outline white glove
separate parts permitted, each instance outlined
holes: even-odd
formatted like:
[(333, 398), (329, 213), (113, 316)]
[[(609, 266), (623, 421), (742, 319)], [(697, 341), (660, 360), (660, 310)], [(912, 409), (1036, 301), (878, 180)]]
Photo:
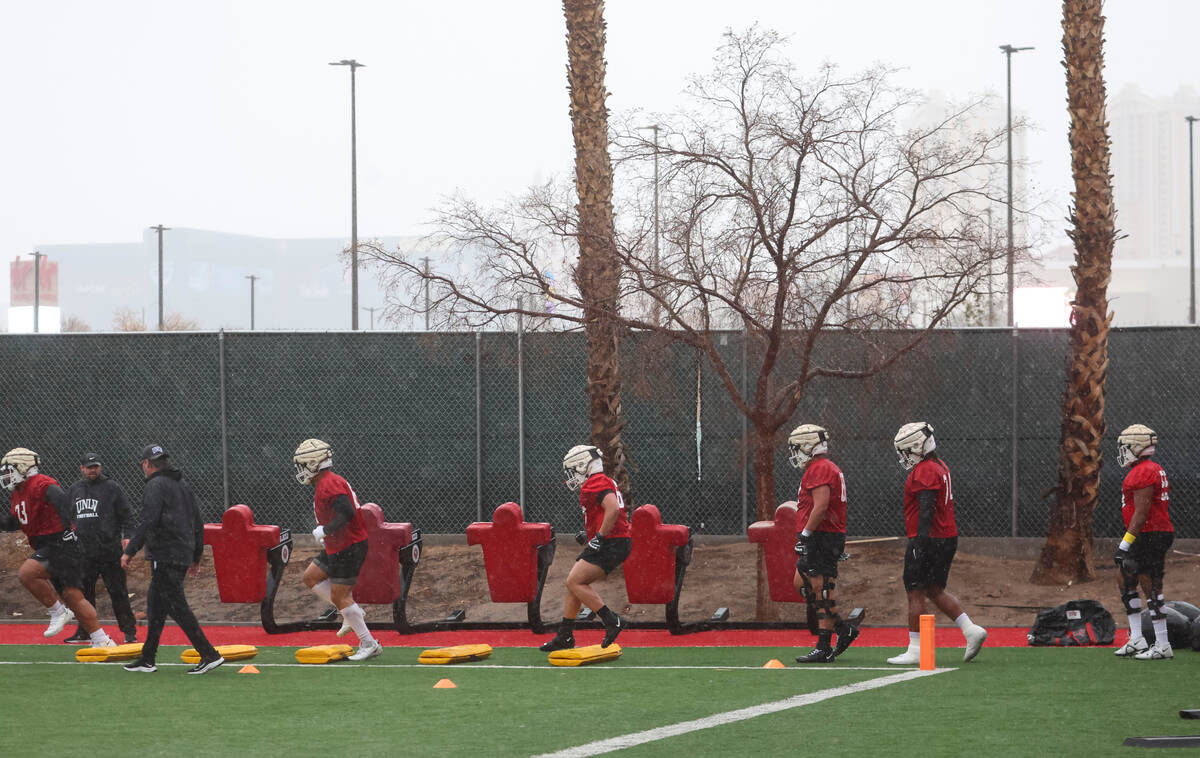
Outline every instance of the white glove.
[(323, 526), (319, 525), (312, 531), (313, 538), (324, 547), (325, 530)]

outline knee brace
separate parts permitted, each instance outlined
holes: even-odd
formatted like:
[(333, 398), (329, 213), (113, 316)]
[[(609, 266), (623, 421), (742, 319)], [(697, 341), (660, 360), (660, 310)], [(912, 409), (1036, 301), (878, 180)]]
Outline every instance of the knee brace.
[(812, 586), (809, 578), (806, 573), (800, 572), (799, 575), (802, 581), (802, 587), (798, 590), (801, 597), (805, 599), (805, 602), (812, 602), (814, 595)]
[(833, 592), (836, 586), (835, 582), (832, 579), (826, 578), (821, 595), (821, 606), (827, 616), (833, 618), (836, 622), (841, 620), (839, 614), (835, 613), (836, 601), (833, 597)]
[(1147, 601), (1147, 606), (1151, 612), (1151, 618), (1157, 620), (1165, 618), (1163, 610), (1164, 604), (1164, 596), (1160, 593), (1152, 593), (1151, 596)]
[(1122, 600), (1126, 613), (1131, 616), (1140, 613), (1141, 609), (1141, 600), (1136, 589), (1131, 589), (1127, 587), (1122, 596)]

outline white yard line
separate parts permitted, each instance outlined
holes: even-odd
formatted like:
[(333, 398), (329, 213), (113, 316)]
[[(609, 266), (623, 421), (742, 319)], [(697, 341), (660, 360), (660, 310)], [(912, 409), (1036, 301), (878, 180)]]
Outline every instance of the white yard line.
[(861, 692), (948, 671), (954, 669), (937, 669), (929, 671), (914, 670), (857, 683), (804, 694), (778, 701), (712, 715), (707, 717), (619, 736), (537, 756), (534, 758), (578, 758), (602, 754), (693, 732), (753, 718), (759, 716), (813, 704), (839, 696)]
[[(582, 670), (595, 671), (680, 670), (737, 671), (786, 671), (811, 673), (826, 672), (832, 673), (850, 671), (878, 671), (903, 672), (908, 670), (897, 666), (878, 667), (820, 666), (816, 667), (794, 666), (783, 669), (764, 669), (760, 666), (734, 666), (722, 665), (704, 666), (694, 665), (672, 666), (614, 666), (592, 665), (573, 667), (557, 667), (546, 664), (534, 665), (510, 665), (471, 663), (444, 665), (414, 664), (360, 664), (336, 662), (327, 664), (273, 663), (255, 662), (252, 658), (225, 662), (224, 667), (239, 666), (251, 664), (261, 668), (273, 668), (290, 667), (312, 669), (324, 668), (352, 670), (366, 668), (401, 669), (406, 668), (436, 671), (490, 669), (520, 669), (558, 671)], [(76, 661), (0, 661), (0, 665), (93, 665), (110, 666), (123, 665), (129, 661), (83, 663)], [(194, 666), (194, 664), (167, 662), (157, 662), (156, 666)], [(954, 669), (937, 669), (938, 673)]]

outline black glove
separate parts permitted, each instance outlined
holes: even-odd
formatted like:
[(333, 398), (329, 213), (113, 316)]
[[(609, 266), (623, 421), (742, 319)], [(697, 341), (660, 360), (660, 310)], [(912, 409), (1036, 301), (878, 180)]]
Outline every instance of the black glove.
[(1122, 569), (1125, 558), (1128, 557), (1128, 551), (1119, 547), (1115, 550), (1114, 557), (1114, 561), (1117, 568)]
[(577, 532), (574, 537), (575, 541), (581, 546), (587, 544), (587, 539), (586, 532), (582, 530)]
[(594, 550), (599, 550), (602, 542), (604, 538), (601, 535), (597, 534), (587, 543), (587, 548)]
[(809, 554), (809, 544), (810, 536), (806, 536), (802, 534), (798, 534), (796, 544), (794, 548), (798, 562), (802, 566), (807, 567)]
[(65, 542), (77, 542), (78, 539), (76, 533), (72, 530), (67, 530), (63, 532), (62, 541)]
[(1115, 552), (1114, 557), (1114, 562), (1121, 573), (1127, 575), (1137, 575), (1139, 572), (1138, 562), (1132, 556), (1129, 551), (1118, 548)]

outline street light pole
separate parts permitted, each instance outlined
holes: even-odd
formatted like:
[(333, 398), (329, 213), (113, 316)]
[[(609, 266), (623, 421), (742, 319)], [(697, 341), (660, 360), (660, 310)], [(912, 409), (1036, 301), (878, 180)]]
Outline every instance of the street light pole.
[(34, 297), (33, 320), (33, 333), (39, 333), (40, 292), (40, 259), (45, 256), (36, 250), (33, 252), (34, 260)]
[(158, 242), (158, 330), (162, 332), (164, 323), (163, 310), (163, 232), (170, 229), (160, 224), (149, 228), (157, 232)]
[[(655, 279), (655, 290), (657, 287), (657, 280), (659, 272), (659, 250), (660, 238), (659, 225), (660, 221), (659, 202), (659, 132), (662, 127), (658, 123), (641, 127), (642, 130), (653, 130), (654, 152), (654, 173), (653, 196), (654, 220), (652, 273)], [(659, 306), (656, 299), (652, 303), (652, 320), (654, 324), (659, 325)]]
[(351, 74), (351, 155), (352, 181), (352, 225), (351, 258), (352, 314), (352, 330), (358, 330), (358, 262), (357, 249), (358, 245), (357, 224), (356, 136), (356, 69), (365, 66), (352, 58), (328, 64), (334, 66), (348, 66)]
[(248, 275), (244, 277), (250, 280), (250, 329), (255, 330), (255, 282), (259, 277), (255, 275)]
[(1031, 47), (1016, 47), (1006, 44), (999, 47), (1006, 56), (1007, 74), (1007, 288), (1008, 326), (1014, 326), (1014, 288), (1015, 282), (1013, 228), (1013, 175), (1012, 130), (1011, 61), (1012, 55), (1017, 52), (1035, 49)]
[(430, 307), (429, 284), (430, 266), (431, 258), (427, 257), (420, 258), (424, 264), (424, 305), (425, 327), (426, 332), (430, 330)]
[(378, 307), (363, 307), (363, 310), (367, 310), (370, 314), (370, 330), (374, 330), (374, 312), (382, 309)]
[(1196, 324), (1195, 260), (1195, 220), (1193, 142), (1193, 125), (1199, 118), (1190, 115), (1185, 117), (1188, 124), (1189, 156), (1189, 269), (1190, 288), (1189, 311), (1189, 324)]

